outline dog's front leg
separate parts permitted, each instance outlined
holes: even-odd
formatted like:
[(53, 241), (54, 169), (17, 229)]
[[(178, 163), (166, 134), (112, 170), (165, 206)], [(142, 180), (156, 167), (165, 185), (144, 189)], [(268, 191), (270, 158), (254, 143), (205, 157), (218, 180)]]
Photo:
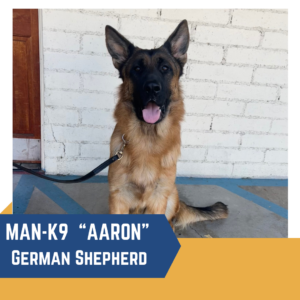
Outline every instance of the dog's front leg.
[(110, 214), (129, 214), (130, 206), (129, 202), (128, 201), (120, 191), (114, 191), (116, 192), (111, 192), (109, 198), (109, 210)]
[(150, 214), (165, 214), (166, 212), (167, 207), (168, 199), (172, 191), (173, 186), (168, 178), (161, 178), (156, 184), (154, 187), (148, 187), (145, 192), (144, 197), (144, 201), (146, 204), (146, 209), (145, 213)]

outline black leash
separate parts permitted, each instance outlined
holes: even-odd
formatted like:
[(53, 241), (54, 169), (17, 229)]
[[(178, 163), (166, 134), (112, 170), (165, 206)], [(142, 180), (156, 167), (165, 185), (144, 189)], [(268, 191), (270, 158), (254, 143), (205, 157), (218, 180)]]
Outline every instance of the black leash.
[(44, 179), (55, 182), (64, 183), (77, 183), (85, 181), (89, 179), (97, 174), (114, 162), (119, 159), (119, 156), (118, 155), (114, 155), (96, 168), (87, 174), (79, 178), (71, 180), (62, 180), (49, 177), (41, 174), (37, 172), (33, 171), (18, 164), (14, 163), (13, 162), (13, 166), (18, 168), (31, 174)]
[(123, 145), (119, 151), (113, 156), (101, 164), (96, 168), (87, 174), (79, 178), (71, 180), (63, 180), (52, 178), (31, 170), (13, 162), (13, 166), (18, 168), (31, 174), (44, 179), (47, 180), (60, 183), (77, 183), (85, 181), (89, 179), (97, 174), (114, 162), (121, 159), (123, 156), (123, 151), (127, 143), (124, 138), (123, 134), (122, 139), (124, 144)]

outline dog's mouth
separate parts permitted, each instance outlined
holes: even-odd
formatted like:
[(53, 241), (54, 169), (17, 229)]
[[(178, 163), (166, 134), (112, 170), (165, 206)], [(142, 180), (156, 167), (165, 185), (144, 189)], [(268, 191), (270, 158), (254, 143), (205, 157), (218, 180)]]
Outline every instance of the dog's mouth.
[(160, 119), (161, 115), (161, 108), (153, 102), (152, 101), (147, 104), (147, 105), (142, 111), (144, 121), (150, 124), (154, 124), (155, 123)]
[(164, 118), (165, 114), (165, 105), (159, 106), (155, 103), (152, 101), (150, 101), (142, 111), (143, 121), (149, 124), (155, 124), (159, 122)]

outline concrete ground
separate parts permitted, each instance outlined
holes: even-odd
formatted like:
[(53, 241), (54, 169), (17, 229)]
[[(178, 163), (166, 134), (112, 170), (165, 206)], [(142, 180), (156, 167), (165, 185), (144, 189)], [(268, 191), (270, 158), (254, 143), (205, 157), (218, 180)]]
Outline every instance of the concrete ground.
[[(288, 237), (287, 219), (288, 195), (287, 180), (261, 180), (239, 179), (211, 179), (189, 178), (177, 178), (176, 182), (181, 200), (193, 206), (208, 206), (220, 200), (229, 206), (229, 216), (226, 220), (210, 221), (196, 223), (182, 230), (177, 230), (176, 235), (181, 238), (239, 238), (246, 237), (277, 238)], [(20, 171), (13, 171), (13, 214), (108, 214), (108, 189), (107, 176), (97, 176), (84, 183), (74, 184), (60, 184), (44, 180)], [(74, 176), (60, 176), (65, 179), (77, 178)]]

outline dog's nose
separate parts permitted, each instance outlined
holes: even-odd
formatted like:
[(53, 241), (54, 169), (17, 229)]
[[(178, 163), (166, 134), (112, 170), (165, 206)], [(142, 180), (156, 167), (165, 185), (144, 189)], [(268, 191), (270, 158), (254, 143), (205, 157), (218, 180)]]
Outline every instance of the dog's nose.
[(154, 81), (150, 81), (152, 82), (147, 82), (144, 87), (145, 92), (148, 94), (152, 93), (152, 94), (156, 95), (161, 91), (161, 87), (159, 83)]

